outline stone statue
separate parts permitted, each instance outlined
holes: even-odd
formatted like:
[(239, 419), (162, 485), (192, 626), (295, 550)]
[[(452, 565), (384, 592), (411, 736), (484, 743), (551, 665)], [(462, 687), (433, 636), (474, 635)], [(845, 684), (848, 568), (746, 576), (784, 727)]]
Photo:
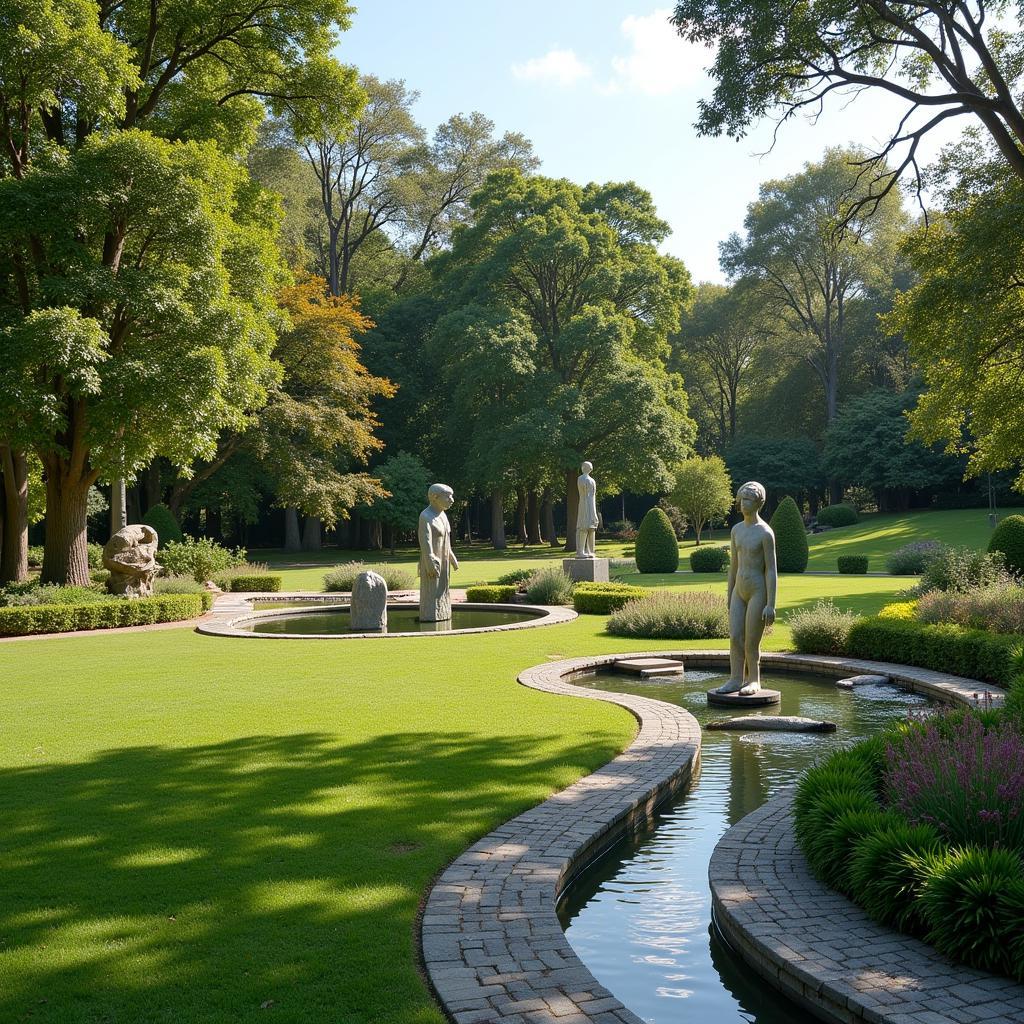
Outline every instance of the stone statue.
[(588, 461), (583, 461), (581, 468), (582, 472), (577, 481), (579, 495), (576, 528), (576, 558), (595, 558), (596, 531), (599, 524), (596, 501), (596, 483), (591, 474), (594, 466)]
[(141, 597), (153, 595), (153, 579), (161, 568), (156, 561), (158, 542), (157, 532), (149, 525), (130, 525), (120, 529), (108, 540), (103, 549), (102, 564), (111, 573), (106, 587), (111, 594), (129, 597)]
[(731, 529), (731, 558), (728, 576), (727, 597), (730, 625), (730, 679), (715, 691), (722, 694), (737, 693), (741, 696), (751, 696), (761, 690), (759, 666), (760, 643), (766, 627), (774, 623), (777, 588), (777, 570), (774, 532), (759, 514), (766, 500), (766, 491), (759, 482), (747, 482), (738, 489), (737, 500), (744, 519)]
[(425, 622), (443, 622), (451, 619), (452, 615), (449, 589), (450, 571), (458, 569), (458, 561), (451, 549), (451, 527), (445, 511), (452, 506), (454, 496), (452, 488), (446, 485), (434, 483), (428, 489), (429, 506), (420, 515), (418, 524), (420, 593), (419, 618)]
[(350, 628), (356, 632), (382, 632), (387, 630), (387, 608), (388, 590), (386, 580), (374, 571), (363, 571), (358, 574), (353, 584), (350, 609)]

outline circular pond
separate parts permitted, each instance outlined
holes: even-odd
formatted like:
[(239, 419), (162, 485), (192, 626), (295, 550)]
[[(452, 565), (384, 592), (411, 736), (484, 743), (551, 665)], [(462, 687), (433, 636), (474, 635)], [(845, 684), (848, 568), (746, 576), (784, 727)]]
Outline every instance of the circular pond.
[[(928, 704), (927, 699), (892, 686), (864, 686), (851, 691), (837, 689), (833, 677), (765, 672), (763, 683), (782, 692), (782, 703), (767, 712), (830, 720), (839, 726), (835, 734), (703, 731), (699, 771), (686, 793), (659, 814), (653, 830), (620, 841), (576, 878), (563, 894), (558, 910), (566, 936), (591, 972), (639, 1017), (649, 1022), (680, 1020), (745, 1021), (760, 1024), (808, 1024), (816, 1018), (771, 989), (727, 948), (712, 925), (708, 865), (713, 848), (727, 828), (756, 808), (827, 751), (874, 733), (890, 722)], [(572, 679), (576, 685), (636, 694), (678, 704), (702, 722), (739, 715), (707, 706), (705, 691), (725, 679), (718, 672), (687, 669), (685, 677), (640, 680), (606, 670)]]
[(414, 604), (389, 604), (387, 629), (381, 632), (355, 631), (351, 625), (350, 606), (311, 600), (259, 602), (259, 610), (203, 624), (197, 627), (201, 632), (225, 636), (275, 638), (360, 638), (390, 636), (403, 637), (460, 633), (531, 627), (567, 621), (577, 616), (570, 609), (535, 606), (457, 603), (453, 606), (452, 619), (445, 622), (425, 622), (420, 620), (418, 606)]

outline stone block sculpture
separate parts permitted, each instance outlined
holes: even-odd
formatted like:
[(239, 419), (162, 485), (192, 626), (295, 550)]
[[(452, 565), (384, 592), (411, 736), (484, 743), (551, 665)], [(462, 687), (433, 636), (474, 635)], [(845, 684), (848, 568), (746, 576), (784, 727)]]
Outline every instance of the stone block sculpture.
[(128, 525), (117, 531), (104, 545), (102, 563), (110, 573), (106, 586), (111, 594), (133, 598), (153, 595), (153, 580), (160, 568), (156, 561), (158, 542), (157, 532), (149, 525)]
[(774, 532), (759, 514), (766, 500), (766, 489), (758, 482), (747, 482), (738, 489), (737, 500), (743, 519), (731, 529), (731, 556), (727, 588), (730, 628), (730, 678), (713, 692), (721, 694), (737, 694), (741, 697), (752, 696), (761, 690), (759, 663), (760, 659), (760, 645), (765, 629), (774, 622), (777, 591), (777, 570)]
[(418, 571), (420, 583), (419, 617), (422, 622), (445, 622), (451, 619), (450, 572), (458, 568), (458, 561), (451, 548), (451, 526), (445, 511), (453, 504), (454, 496), (452, 488), (446, 485), (435, 483), (428, 488), (429, 506), (420, 514), (417, 531), (420, 553)]
[(358, 574), (353, 584), (350, 609), (351, 629), (355, 632), (381, 632), (387, 629), (387, 608), (388, 590), (386, 580), (374, 571), (363, 571)]

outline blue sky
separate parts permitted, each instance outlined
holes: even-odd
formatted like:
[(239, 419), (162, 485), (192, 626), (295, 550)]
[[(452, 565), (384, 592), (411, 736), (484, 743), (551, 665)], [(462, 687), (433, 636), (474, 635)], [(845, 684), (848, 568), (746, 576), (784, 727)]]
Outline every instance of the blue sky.
[[(699, 97), (710, 94), (711, 84), (704, 71), (712, 55), (677, 38), (667, 24), (669, 3), (599, 0), (519, 0), (511, 5), (487, 0), (368, 0), (358, 9), (338, 51), (339, 58), (381, 78), (401, 78), (420, 93), (415, 116), (429, 130), (455, 113), (480, 110), (502, 130), (520, 130), (533, 141), (543, 173), (579, 181), (634, 180), (650, 191), (673, 232), (663, 248), (684, 260), (696, 280), (723, 280), (718, 265), (718, 242), (742, 226), (745, 211), (761, 181), (794, 173), (830, 145), (878, 143), (900, 114), (898, 103), (875, 93), (831, 104), (815, 126), (804, 121), (787, 123), (769, 154), (773, 125), (765, 122), (742, 141), (698, 138), (693, 128)], [(926, 160), (937, 154), (937, 139), (922, 151)]]

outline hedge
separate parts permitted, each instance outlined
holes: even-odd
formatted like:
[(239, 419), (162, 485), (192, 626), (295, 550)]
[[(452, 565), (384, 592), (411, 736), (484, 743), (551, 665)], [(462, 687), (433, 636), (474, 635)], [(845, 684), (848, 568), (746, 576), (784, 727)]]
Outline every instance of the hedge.
[(866, 574), (868, 570), (868, 565), (869, 561), (868, 556), (860, 555), (840, 555), (837, 559), (838, 570), (840, 574)]
[(515, 585), (506, 584), (502, 585), (479, 585), (466, 588), (466, 598), (467, 602), (490, 603), (503, 603), (511, 600), (517, 589)]
[(266, 574), (242, 574), (236, 575), (218, 574), (217, 581), (224, 590), (232, 592), (280, 592), (282, 585), (282, 576)]
[(120, 599), (81, 605), (45, 605), (0, 607), (0, 636), (15, 636), (131, 626), (196, 618), (212, 606), (212, 594), (172, 594), (133, 599)]
[(853, 657), (901, 663), (953, 674), (1006, 686), (1024, 669), (1024, 637), (1011, 634), (997, 634), (950, 624), (929, 624), (880, 616), (860, 619), (852, 627), (848, 636), (846, 654)]
[(729, 549), (715, 545), (708, 545), (693, 548), (689, 556), (691, 571), (695, 573), (704, 573), (723, 572), (729, 568), (730, 560)]
[(609, 614), (623, 607), (628, 601), (646, 597), (651, 593), (648, 589), (633, 585), (611, 582), (580, 582), (573, 590), (573, 607), (579, 614)]
[(673, 573), (678, 569), (679, 559), (679, 551), (678, 542), (670, 520), (664, 510), (655, 506), (647, 512), (640, 525), (635, 544), (635, 555), (638, 572), (642, 574), (659, 573)]
[(775, 535), (776, 545), (777, 567), (779, 572), (803, 573), (808, 565), (809, 553), (806, 531), (799, 509), (792, 497), (786, 496), (779, 504), (771, 518), (770, 525)]
[(855, 508), (851, 505), (843, 503), (823, 507), (819, 509), (816, 519), (819, 526), (842, 527), (856, 524), (859, 520), (859, 516)]

